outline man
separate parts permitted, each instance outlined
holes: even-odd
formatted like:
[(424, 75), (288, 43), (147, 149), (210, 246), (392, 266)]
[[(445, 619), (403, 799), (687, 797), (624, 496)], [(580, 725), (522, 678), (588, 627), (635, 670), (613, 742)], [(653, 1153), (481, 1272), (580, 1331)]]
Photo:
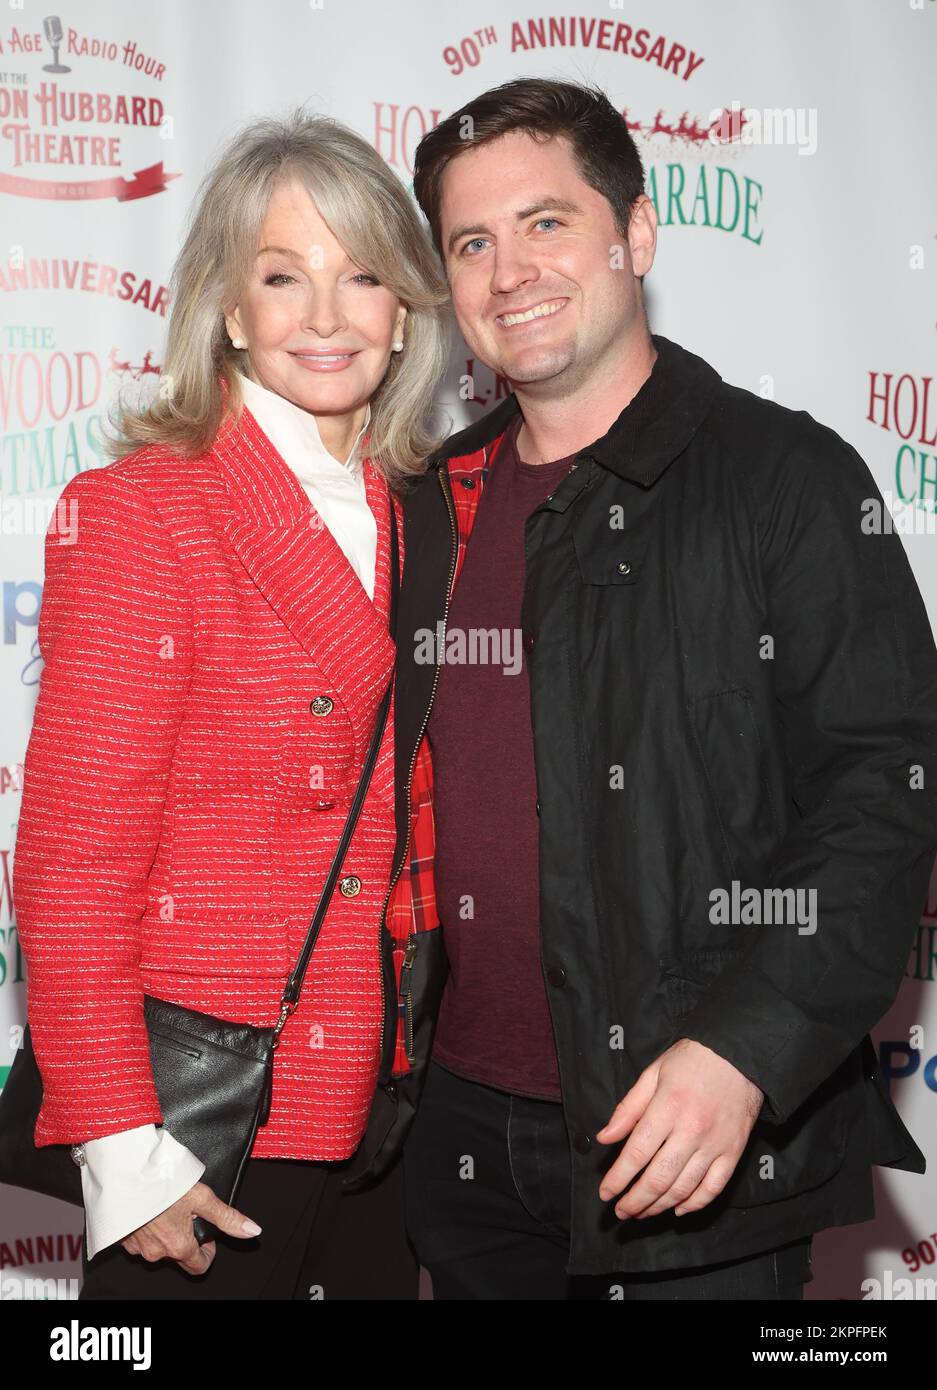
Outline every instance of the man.
[[(408, 503), (396, 697), (399, 879), (386, 921), (396, 939), (406, 1040), (370, 1168), (380, 1172), (397, 1152), (423, 1092), (404, 1156), (411, 1237), (440, 1298), (802, 1298), (813, 1232), (873, 1217), (871, 1164), (924, 1171), (924, 1159), (886, 1095), (868, 1034), (898, 992), (937, 845), (937, 649), (899, 537), (864, 523), (878, 488), (855, 450), (812, 418), (728, 386), (702, 359), (648, 330), (641, 283), (653, 264), (657, 222), (627, 125), (600, 92), (553, 81), (519, 80), (478, 97), (428, 135), (418, 149), (414, 187), (445, 263), (459, 326), (471, 352), (514, 387), (507, 400), (444, 445)], [(521, 669), (511, 639), (523, 634)]]

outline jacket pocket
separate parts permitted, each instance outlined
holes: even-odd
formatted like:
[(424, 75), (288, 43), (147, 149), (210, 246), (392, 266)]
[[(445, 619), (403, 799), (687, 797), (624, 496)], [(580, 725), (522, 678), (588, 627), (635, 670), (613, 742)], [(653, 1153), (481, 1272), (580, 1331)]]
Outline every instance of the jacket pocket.
[(770, 789), (766, 749), (757, 724), (751, 692), (744, 686), (734, 686), (688, 701), (687, 706), (693, 736), (698, 752), (707, 796), (717, 823), (728, 867), (733, 875), (762, 858), (783, 835), (783, 818)]
[[(861, 1055), (857, 1047), (784, 1124), (772, 1124), (758, 1117), (727, 1186), (716, 1200), (730, 1206), (749, 1207), (786, 1199), (819, 1186), (831, 1179), (841, 1167), (846, 1156), (853, 1118), (857, 1113), (863, 1085)], [(677, 963), (663, 966), (664, 998), (675, 1038), (679, 1037), (679, 1023), (694, 1007), (714, 979), (739, 955), (742, 945), (705, 948), (684, 957)]]
[(167, 922), (156, 911), (144, 917), (140, 957), (141, 968), (164, 975), (200, 978), (208, 982), (219, 977), (285, 977), (294, 962), (290, 959), (288, 922), (264, 911), (262, 903), (255, 913), (249, 914), (242, 909), (220, 910), (214, 907), (191, 916), (178, 913)]

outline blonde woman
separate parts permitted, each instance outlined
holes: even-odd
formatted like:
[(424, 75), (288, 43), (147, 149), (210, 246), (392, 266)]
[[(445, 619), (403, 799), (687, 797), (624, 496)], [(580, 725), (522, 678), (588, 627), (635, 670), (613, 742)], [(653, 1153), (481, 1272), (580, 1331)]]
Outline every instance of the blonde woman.
[[(391, 498), (437, 443), (428, 420), (447, 351), (446, 289), (409, 194), (365, 140), (329, 119), (298, 112), (243, 129), (205, 179), (173, 275), (173, 304), (159, 395), (146, 406), (120, 410), (112, 464), (72, 479), (62, 497), (77, 506), (78, 541), (69, 547), (49, 531), (39, 640), (45, 663), (27, 756), (13, 889), (29, 975), (29, 1019), (45, 1093), (34, 1142), (75, 1145), (87, 1215), (82, 1298), (416, 1297), (416, 1267), (403, 1233), (397, 1170), (370, 1191), (348, 1196), (340, 1185), (365, 1128), (380, 1069), (393, 1052), (397, 1007), (383, 913), (395, 846), (392, 711), (365, 801), (294, 1012), (279, 1038), (269, 1119), (258, 1133), (234, 1209), (200, 1180), (206, 1165), (162, 1126), (142, 1006), (145, 993), (231, 1021), (271, 1025), (336, 849), (395, 655), (389, 616)], [(214, 1223), (220, 1237), (200, 1246), (192, 1231), (194, 1215)]]

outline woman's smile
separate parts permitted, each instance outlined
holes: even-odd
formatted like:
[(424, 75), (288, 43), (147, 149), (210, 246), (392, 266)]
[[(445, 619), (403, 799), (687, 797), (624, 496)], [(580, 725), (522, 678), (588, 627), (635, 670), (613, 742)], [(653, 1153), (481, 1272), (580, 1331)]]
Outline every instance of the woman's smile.
[(302, 352), (292, 352), (288, 354), (304, 369), (315, 372), (336, 372), (346, 369), (361, 350), (350, 350), (342, 352), (321, 352), (314, 349)]

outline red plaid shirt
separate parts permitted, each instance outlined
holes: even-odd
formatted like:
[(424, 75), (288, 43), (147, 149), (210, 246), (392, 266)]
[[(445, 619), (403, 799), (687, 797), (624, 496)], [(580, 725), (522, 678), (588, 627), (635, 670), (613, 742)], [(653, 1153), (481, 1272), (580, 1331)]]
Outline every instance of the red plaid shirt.
[[(405, 1046), (404, 1005), (399, 993), (401, 965), (410, 936), (439, 927), (433, 872), (435, 845), (435, 826), (433, 808), (433, 772), (428, 738), (425, 729), (416, 752), (410, 792), (411, 835), (407, 859), (392, 892), (387, 910), (386, 921), (394, 942), (393, 955), (398, 991), (398, 1027), (393, 1069), (393, 1076), (401, 1076), (410, 1070)], [(439, 465), (447, 470), (455, 513), (458, 537), (456, 563), (449, 595), (450, 599), (461, 571), (482, 490), (505, 432), (473, 454), (451, 459)]]

